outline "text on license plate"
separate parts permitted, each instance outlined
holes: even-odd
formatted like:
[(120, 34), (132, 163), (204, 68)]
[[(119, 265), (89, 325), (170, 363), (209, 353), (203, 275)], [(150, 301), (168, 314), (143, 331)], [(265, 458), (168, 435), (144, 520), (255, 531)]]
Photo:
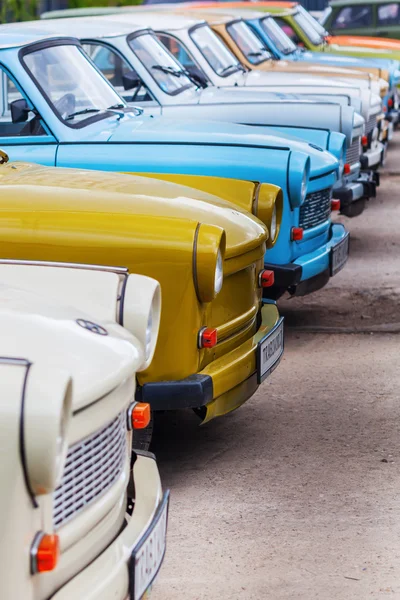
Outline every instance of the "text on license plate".
[(130, 572), (131, 581), (130, 582), (130, 591), (131, 600), (140, 600), (155, 578), (161, 566), (165, 554), (169, 496), (169, 492), (166, 492), (154, 518), (148, 530), (143, 538), (132, 552)]
[(331, 253), (331, 276), (335, 275), (339, 271), (341, 270), (347, 261), (349, 252), (349, 234), (341, 242), (332, 248)]
[(277, 324), (267, 337), (262, 340), (259, 344), (258, 351), (258, 383), (261, 383), (270, 373), (277, 364), (282, 355), (284, 347), (284, 331), (283, 318), (281, 317)]

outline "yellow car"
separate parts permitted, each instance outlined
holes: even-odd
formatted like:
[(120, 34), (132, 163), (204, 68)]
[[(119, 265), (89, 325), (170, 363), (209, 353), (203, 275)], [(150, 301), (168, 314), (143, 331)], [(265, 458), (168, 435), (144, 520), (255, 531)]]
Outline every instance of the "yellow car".
[[(205, 422), (239, 407), (254, 393), (260, 383), (278, 364), (283, 351), (283, 322), (274, 303), (262, 303), (262, 288), (273, 284), (273, 273), (264, 269), (264, 251), (273, 245), (278, 235), (282, 213), (282, 192), (278, 186), (215, 178), (180, 176), (191, 188), (148, 177), (48, 167), (8, 161), (5, 153), (0, 168), (0, 254), (3, 258), (81, 263), (127, 267), (131, 272), (150, 276), (160, 281), (162, 294), (162, 316), (157, 346), (152, 364), (138, 375), (138, 399), (149, 403), (153, 410), (194, 408)], [(120, 289), (120, 306), (124, 305), (125, 288)], [(273, 227), (275, 237), (271, 239), (266, 224)], [(208, 190), (217, 190), (220, 197), (209, 194)], [(248, 208), (257, 213), (262, 221), (249, 213)]]

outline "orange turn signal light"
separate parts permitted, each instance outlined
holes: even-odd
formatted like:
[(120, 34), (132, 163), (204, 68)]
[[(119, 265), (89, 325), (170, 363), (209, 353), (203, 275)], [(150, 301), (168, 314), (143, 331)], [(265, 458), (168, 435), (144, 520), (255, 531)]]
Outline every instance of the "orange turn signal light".
[(128, 412), (128, 425), (130, 429), (145, 429), (149, 425), (151, 418), (151, 411), (149, 403), (134, 402), (131, 406)]
[(214, 347), (217, 343), (217, 329), (204, 327), (199, 332), (198, 340), (198, 344), (199, 348), (210, 348)]
[(292, 227), (291, 232), (291, 240), (294, 241), (301, 241), (303, 238), (303, 228), (299, 227)]
[(361, 138), (361, 142), (364, 147), (368, 146), (368, 137), (365, 135), (364, 134)]
[(41, 532), (36, 535), (31, 548), (31, 570), (32, 574), (53, 571), (55, 568), (58, 562), (60, 552), (59, 543), (59, 536), (54, 534), (45, 534)]
[(332, 211), (336, 211), (340, 210), (340, 205), (341, 207), (340, 200), (338, 199), (332, 199), (331, 202), (331, 209)]
[(393, 98), (389, 98), (388, 100), (388, 104), (389, 108), (391, 108), (395, 105), (394, 104)]
[(351, 173), (351, 167), (349, 163), (345, 163), (344, 168), (344, 174), (347, 175)]
[(259, 272), (259, 287), (265, 288), (273, 286), (274, 282), (274, 271), (265, 269)]

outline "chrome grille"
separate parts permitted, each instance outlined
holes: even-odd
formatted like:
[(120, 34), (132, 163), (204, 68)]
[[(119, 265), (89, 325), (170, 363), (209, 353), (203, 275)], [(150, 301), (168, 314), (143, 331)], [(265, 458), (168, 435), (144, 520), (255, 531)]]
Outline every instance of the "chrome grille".
[(368, 135), (377, 125), (377, 119), (376, 114), (375, 116), (371, 116), (365, 125), (365, 134)]
[(70, 447), (68, 454), (61, 484), (53, 494), (53, 524), (56, 529), (67, 523), (111, 487), (121, 474), (125, 462), (127, 449), (126, 426), (126, 414), (123, 412), (101, 429)]
[(303, 204), (300, 208), (300, 213), (299, 226), (306, 230), (318, 225), (329, 219), (331, 211), (331, 188), (308, 194)]
[(346, 163), (350, 164), (351, 165), (356, 163), (360, 161), (361, 147), (360, 142), (360, 138), (358, 135), (353, 141), (351, 145), (347, 150), (346, 155)]

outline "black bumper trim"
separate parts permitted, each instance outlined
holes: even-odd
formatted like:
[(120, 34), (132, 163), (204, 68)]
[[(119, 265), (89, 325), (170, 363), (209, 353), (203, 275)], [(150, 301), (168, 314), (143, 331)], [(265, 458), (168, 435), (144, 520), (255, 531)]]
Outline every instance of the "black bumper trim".
[(291, 292), (293, 296), (304, 296), (314, 292), (322, 288), (326, 285), (330, 278), (330, 270), (329, 268), (324, 271), (310, 278), (299, 283)]
[(269, 263), (264, 263), (264, 268), (274, 272), (274, 285), (268, 288), (263, 288), (263, 298), (268, 299), (276, 300), (285, 293), (285, 291), (294, 286), (297, 286), (300, 282), (302, 274), (302, 269), (301, 265), (294, 264), (290, 263), (282, 265), (271, 264)]
[(136, 396), (136, 400), (142, 402), (149, 403), (153, 410), (172, 410), (188, 408), (197, 408), (205, 405), (213, 400), (213, 385), (212, 378), (207, 375), (194, 374), (182, 380), (153, 382), (147, 383), (137, 389)]

